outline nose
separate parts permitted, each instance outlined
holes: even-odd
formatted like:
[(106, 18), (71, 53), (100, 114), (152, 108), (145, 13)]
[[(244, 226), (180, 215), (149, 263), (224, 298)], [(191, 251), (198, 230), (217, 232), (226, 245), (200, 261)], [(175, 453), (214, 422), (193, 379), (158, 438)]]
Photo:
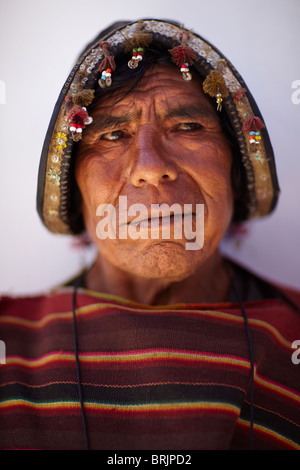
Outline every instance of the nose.
[(163, 136), (156, 127), (154, 128), (149, 125), (142, 125), (139, 130), (136, 136), (133, 152), (134, 152), (134, 164), (132, 168), (130, 176), (132, 184), (137, 187), (144, 186), (148, 184), (153, 185), (157, 187), (160, 184), (176, 180), (178, 173), (178, 169), (176, 163), (171, 159), (165, 144), (163, 141)]

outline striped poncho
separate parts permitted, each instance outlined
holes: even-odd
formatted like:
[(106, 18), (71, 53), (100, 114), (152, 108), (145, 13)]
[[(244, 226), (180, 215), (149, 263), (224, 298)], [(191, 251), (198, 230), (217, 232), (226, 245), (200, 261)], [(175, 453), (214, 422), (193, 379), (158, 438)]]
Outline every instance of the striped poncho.
[[(76, 302), (76, 315), (82, 390), (87, 429), (91, 449), (161, 449), (165, 450), (202, 449), (247, 449), (249, 445), (250, 407), (250, 368), (249, 351), (244, 320), (239, 303), (207, 304), (181, 304), (162, 307), (151, 307), (131, 302), (120, 298), (79, 289)], [(46, 295), (20, 298), (2, 297), (0, 304), (0, 338), (6, 345), (6, 363), (0, 366), (0, 448), (5, 449), (81, 449), (85, 447), (75, 362), (72, 308), (72, 287), (57, 289)], [(276, 299), (244, 302), (251, 333), (254, 355), (254, 449), (300, 449), (300, 364), (292, 360), (292, 343), (300, 338), (300, 314), (286, 302)]]

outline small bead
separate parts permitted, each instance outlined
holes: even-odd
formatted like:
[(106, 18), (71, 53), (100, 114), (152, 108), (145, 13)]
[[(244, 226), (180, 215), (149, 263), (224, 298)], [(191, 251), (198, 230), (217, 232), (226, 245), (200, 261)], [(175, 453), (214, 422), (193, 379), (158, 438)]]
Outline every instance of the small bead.
[(134, 69), (138, 66), (138, 61), (132, 59), (132, 61), (131, 59), (128, 63), (129, 68)]
[(192, 80), (192, 74), (188, 72), (183, 72), (183, 76), (184, 80), (188, 81)]
[(48, 211), (49, 216), (54, 217), (58, 216), (58, 211), (56, 210), (51, 209), (49, 210)]

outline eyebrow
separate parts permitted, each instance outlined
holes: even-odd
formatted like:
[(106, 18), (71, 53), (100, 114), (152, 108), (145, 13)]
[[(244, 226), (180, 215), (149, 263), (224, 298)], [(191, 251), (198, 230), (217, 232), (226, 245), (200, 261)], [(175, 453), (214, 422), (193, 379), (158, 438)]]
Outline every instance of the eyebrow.
[[(101, 114), (97, 116), (92, 124), (87, 128), (86, 134), (92, 132), (99, 131), (112, 130), (123, 124), (133, 122), (141, 117), (141, 110), (136, 112), (127, 112), (123, 114), (116, 116), (105, 113)], [(170, 107), (158, 117), (162, 118), (160, 119), (177, 118), (198, 119), (210, 117), (214, 116), (214, 112), (210, 108), (206, 107), (200, 107), (193, 105), (181, 105), (174, 107)]]
[(113, 129), (125, 123), (131, 122), (138, 117), (138, 113), (125, 113), (118, 116), (111, 115), (104, 113), (96, 117), (92, 125), (88, 127), (88, 130), (93, 131), (104, 131), (109, 129)]
[(167, 111), (161, 116), (164, 118), (183, 118), (194, 119), (205, 118), (210, 117), (216, 114), (208, 107), (200, 107), (193, 105), (180, 105), (175, 107), (169, 107)]

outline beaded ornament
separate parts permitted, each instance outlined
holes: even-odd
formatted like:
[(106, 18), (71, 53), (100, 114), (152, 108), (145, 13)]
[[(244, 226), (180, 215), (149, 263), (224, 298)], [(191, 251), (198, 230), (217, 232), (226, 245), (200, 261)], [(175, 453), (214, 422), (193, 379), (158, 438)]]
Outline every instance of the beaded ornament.
[(145, 29), (145, 24), (142, 22), (138, 22), (135, 29), (133, 36), (130, 40), (126, 37), (124, 43), (126, 52), (131, 52), (132, 56), (128, 63), (128, 68), (134, 69), (138, 67), (139, 63), (143, 58), (145, 52), (145, 48), (151, 43), (152, 39), (152, 34)]
[(65, 109), (67, 113), (65, 119), (69, 125), (69, 130), (71, 133), (73, 141), (79, 141), (82, 137), (82, 130), (88, 125), (92, 123), (93, 119), (88, 114), (86, 107), (93, 101), (94, 95), (94, 90), (85, 90), (83, 89), (78, 91), (72, 95), (68, 95), (65, 99), (66, 102)]
[(98, 79), (98, 83), (101, 88), (110, 87), (112, 83), (111, 73), (112, 75), (112, 73), (116, 68), (114, 57), (110, 52), (111, 48), (110, 44), (106, 41), (102, 42), (101, 42), (99, 46), (102, 51), (104, 55), (104, 59), (102, 61), (96, 72), (101, 72), (101, 76), (99, 80)]
[(260, 129), (264, 127), (264, 124), (259, 117), (252, 116), (244, 123), (243, 128), (243, 132), (248, 133), (250, 148), (251, 152), (256, 152), (259, 144), (260, 144), (261, 140)]
[(212, 70), (206, 78), (203, 83), (203, 91), (216, 99), (217, 107), (217, 111), (222, 111), (222, 106), (223, 98), (228, 96), (229, 91), (222, 74), (226, 64), (222, 61), (218, 63), (217, 69)]
[(177, 66), (180, 66), (180, 70), (182, 74), (184, 80), (192, 80), (192, 75), (189, 70), (189, 66), (192, 65), (197, 57), (195, 53), (192, 48), (187, 45), (187, 41), (189, 40), (190, 36), (187, 32), (183, 31), (180, 36), (181, 44), (169, 50), (170, 54), (171, 54), (172, 60)]

